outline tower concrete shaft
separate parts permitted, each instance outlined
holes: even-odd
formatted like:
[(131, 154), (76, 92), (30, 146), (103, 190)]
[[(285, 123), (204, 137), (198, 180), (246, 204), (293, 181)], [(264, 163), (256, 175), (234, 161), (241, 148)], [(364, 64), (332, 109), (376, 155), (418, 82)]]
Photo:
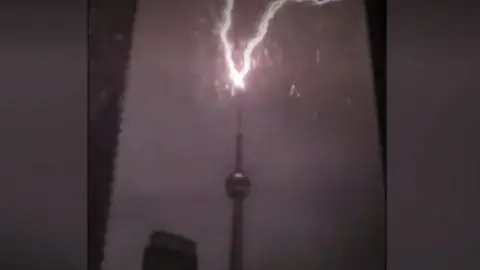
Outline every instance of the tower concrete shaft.
[(233, 200), (233, 209), (231, 235), (231, 244), (229, 268), (231, 270), (243, 270), (243, 198), (238, 198)]

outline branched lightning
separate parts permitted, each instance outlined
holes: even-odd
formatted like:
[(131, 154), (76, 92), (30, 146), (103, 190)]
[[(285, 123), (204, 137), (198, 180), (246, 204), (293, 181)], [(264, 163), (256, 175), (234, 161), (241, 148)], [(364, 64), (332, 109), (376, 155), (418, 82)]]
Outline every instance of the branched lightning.
[(268, 30), (270, 22), (275, 16), (278, 11), (287, 3), (298, 3), (307, 2), (316, 6), (320, 6), (332, 2), (340, 0), (276, 0), (269, 3), (258, 25), (256, 34), (248, 42), (243, 52), (243, 64), (241, 69), (237, 69), (233, 56), (233, 46), (228, 37), (228, 32), (232, 25), (232, 13), (234, 4), (234, 0), (226, 0), (226, 4), (223, 13), (223, 21), (220, 30), (220, 38), (224, 51), (224, 56), (229, 72), (229, 77), (233, 84), (231, 90), (231, 94), (234, 95), (237, 90), (245, 91), (245, 78), (251, 69), (252, 68), (251, 57), (254, 50), (263, 40)]

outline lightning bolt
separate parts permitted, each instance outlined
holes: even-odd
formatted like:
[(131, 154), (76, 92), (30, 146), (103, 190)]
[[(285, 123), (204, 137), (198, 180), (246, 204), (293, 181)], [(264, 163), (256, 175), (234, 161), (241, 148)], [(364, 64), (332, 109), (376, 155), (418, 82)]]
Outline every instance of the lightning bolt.
[(232, 96), (239, 90), (241, 91), (245, 91), (245, 78), (252, 68), (252, 54), (255, 48), (261, 43), (268, 31), (270, 22), (284, 5), (288, 3), (300, 3), (307, 2), (315, 6), (321, 6), (330, 2), (341, 1), (339, 0), (277, 0), (270, 2), (262, 16), (257, 28), (257, 31), (254, 37), (249, 40), (243, 52), (243, 65), (241, 69), (237, 69), (236, 64), (233, 58), (233, 46), (228, 37), (228, 32), (232, 25), (232, 15), (234, 4), (234, 0), (226, 0), (226, 4), (223, 11), (223, 20), (220, 29), (220, 40), (223, 47), (225, 61), (229, 72), (229, 77), (234, 86), (230, 88)]

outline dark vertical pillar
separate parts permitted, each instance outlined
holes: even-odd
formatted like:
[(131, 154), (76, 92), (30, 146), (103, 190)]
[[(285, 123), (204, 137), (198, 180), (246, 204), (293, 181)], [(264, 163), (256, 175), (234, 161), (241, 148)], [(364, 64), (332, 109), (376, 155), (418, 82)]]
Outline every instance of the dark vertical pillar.
[[(379, 133), (381, 148), (381, 152), (383, 172), (383, 185), (385, 193), (384, 202), (386, 204), (387, 181), (386, 172), (386, 166), (387, 162), (386, 157), (386, 102), (387, 104), (386, 95), (386, 0), (365, 0), (366, 13), (370, 47), (370, 53), (372, 62), (377, 111), (379, 126)], [(386, 267), (386, 206), (385, 204), (382, 218), (378, 222), (380, 226), (377, 231), (377, 238), (376, 247), (377, 253), (382, 259), (381, 264)]]
[(370, 47), (370, 55), (371, 55), (373, 71), (378, 120), (379, 120), (380, 138), (384, 177), (384, 183), (385, 189), (387, 184), (386, 181), (386, 0), (365, 0), (366, 13)]
[(88, 96), (89, 101), (88, 162), (89, 169), (88, 176), (88, 270), (100, 270), (104, 255), (105, 236), (110, 204), (111, 189), (114, 179), (114, 165), (122, 112), (121, 105), (125, 84), (125, 76), (129, 60), (133, 23), (136, 10), (136, 0), (89, 0), (88, 70), (89, 82)]
[(233, 201), (233, 209), (231, 238), (230, 263), (230, 270), (243, 270), (243, 198), (235, 198)]

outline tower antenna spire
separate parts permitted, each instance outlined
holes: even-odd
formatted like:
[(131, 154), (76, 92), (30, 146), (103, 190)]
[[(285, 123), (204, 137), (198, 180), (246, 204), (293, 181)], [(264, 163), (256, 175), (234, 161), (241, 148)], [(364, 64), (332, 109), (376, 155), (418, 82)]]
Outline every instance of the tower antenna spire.
[(242, 99), (241, 95), (237, 95), (238, 100), (237, 101), (237, 125), (236, 146), (236, 154), (235, 167), (236, 171), (241, 172), (243, 171), (243, 128), (242, 124), (243, 118), (242, 112), (243, 114), (242, 105)]

